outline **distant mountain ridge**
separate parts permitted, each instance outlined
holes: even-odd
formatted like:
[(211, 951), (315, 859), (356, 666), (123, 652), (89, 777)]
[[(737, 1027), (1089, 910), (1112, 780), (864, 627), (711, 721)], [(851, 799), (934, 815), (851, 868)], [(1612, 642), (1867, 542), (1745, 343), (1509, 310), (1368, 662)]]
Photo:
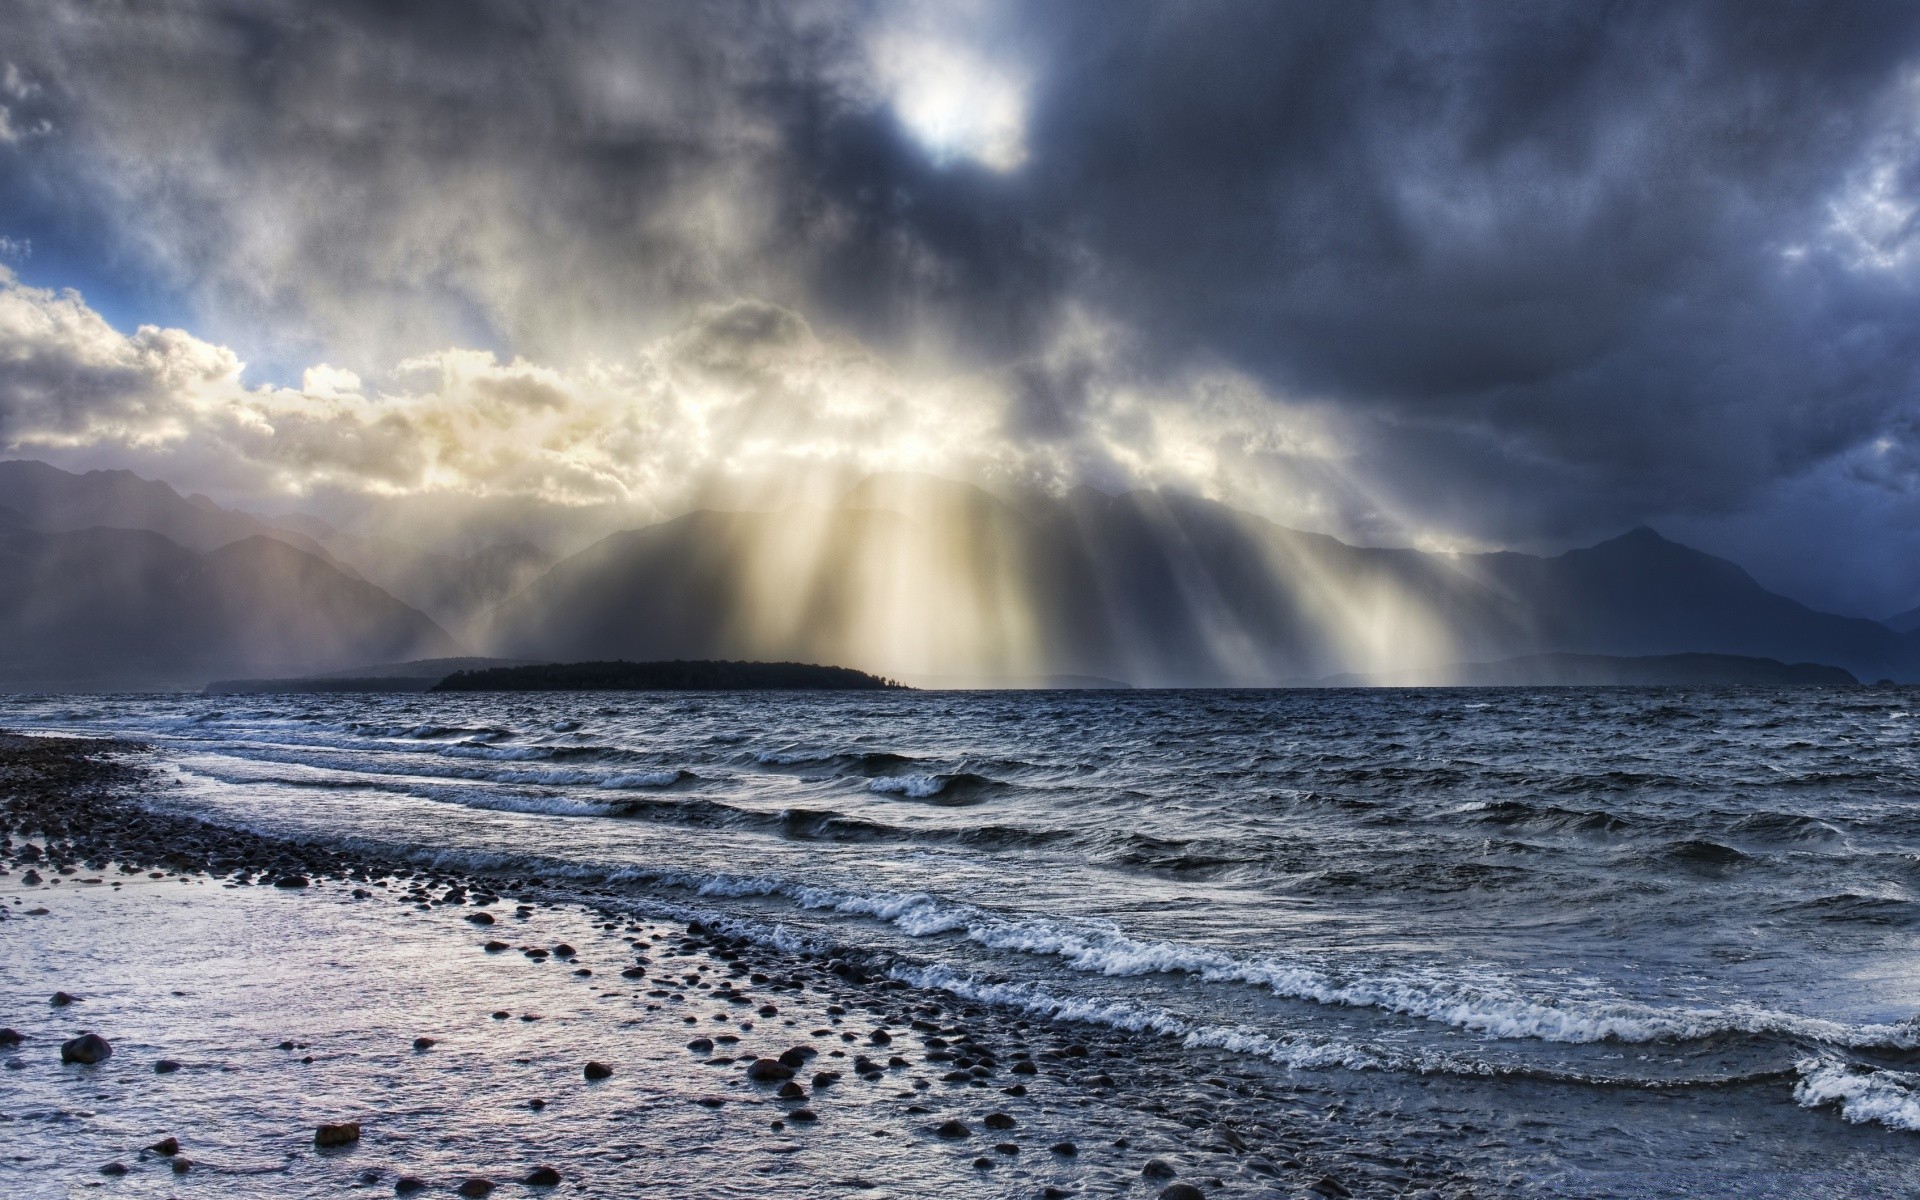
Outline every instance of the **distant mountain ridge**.
[[(350, 538), (314, 519), (259, 520), (124, 472), (66, 473), (40, 463), (0, 463), (0, 678), (168, 678), (196, 687), (211, 679), (337, 673), (363, 664), (468, 652), (413, 601), (430, 592), (445, 611), (479, 615), (459, 623), (473, 652), (530, 662), (705, 660), (832, 663), (909, 682), (1031, 685), (1036, 680), (1082, 678), (1140, 686), (1272, 686), (1340, 675), (1422, 675), (1539, 655), (1726, 655), (1837, 667), (1864, 679), (1920, 679), (1920, 635), (1814, 610), (1763, 588), (1738, 566), (1641, 529), (1560, 555), (1452, 554), (1354, 546), (1196, 498), (1150, 491), (1110, 495), (1088, 488), (1007, 500), (968, 485), (918, 476), (874, 475), (830, 505), (747, 512), (705, 510), (608, 536), (547, 568), (538, 549), (508, 545), (461, 560), (378, 538)], [(369, 569), (347, 567), (342, 550), (360, 555)]]
[[(1864, 678), (1920, 678), (1920, 639), (1872, 621), (1818, 612), (1763, 588), (1738, 566), (1641, 529), (1553, 557), (1503, 553), (1454, 555), (1351, 546), (1327, 536), (1292, 530), (1210, 501), (1149, 492), (1110, 496), (1087, 489), (1012, 504), (965, 485), (907, 477), (878, 477), (851, 491), (838, 507), (769, 513), (704, 511), (610, 536), (563, 562), (495, 611), (485, 633), (495, 653), (538, 659), (701, 657), (816, 658), (921, 680), (996, 672), (999, 676), (1090, 675), (1146, 686), (1258, 686), (1345, 673), (1371, 674), (1555, 653), (1633, 656), (1707, 653), (1837, 666)], [(943, 644), (955, 653), (912, 661), (906, 651)], [(890, 647), (885, 631), (906, 623)]]
[(400, 659), (421, 654), (448, 657), (462, 650), (436, 623), (365, 581), (347, 576), (330, 563), (276, 539), (254, 535), (200, 554), (148, 530), (93, 528), (66, 532), (0, 531), (0, 685), (15, 690), (170, 688), (204, 681), (204, 675)]
[(125, 470), (94, 471), (76, 475), (34, 460), (0, 460), (0, 507), (11, 511), (19, 526), (44, 532), (70, 532), (93, 528), (140, 529), (158, 533), (186, 549), (204, 552), (250, 537), (263, 536), (278, 539), (345, 569), (315, 540), (293, 530), (278, 528), (245, 514), (223, 509), (205, 496), (183, 497), (167, 483), (147, 480)]

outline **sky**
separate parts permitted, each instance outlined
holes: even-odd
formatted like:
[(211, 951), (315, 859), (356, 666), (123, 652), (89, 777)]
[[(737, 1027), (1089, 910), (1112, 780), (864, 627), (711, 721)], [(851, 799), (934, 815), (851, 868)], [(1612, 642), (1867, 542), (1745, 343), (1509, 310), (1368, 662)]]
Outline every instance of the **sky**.
[(77, 468), (124, 467), (258, 511), (362, 511), (440, 501), (656, 519), (725, 492), (901, 468), (1019, 489), (1172, 487), (1366, 544), (1559, 550), (1643, 524), (1740, 561), (1771, 586), (1835, 611), (1883, 616), (1920, 600), (1920, 7), (1907, 3), (1452, 3), (709, 1), (0, 0), (0, 453)]

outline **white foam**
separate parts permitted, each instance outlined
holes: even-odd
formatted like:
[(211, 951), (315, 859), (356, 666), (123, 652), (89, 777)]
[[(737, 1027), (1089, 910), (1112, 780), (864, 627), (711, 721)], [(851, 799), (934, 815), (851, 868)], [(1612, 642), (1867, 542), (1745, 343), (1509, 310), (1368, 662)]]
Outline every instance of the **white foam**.
[(903, 776), (873, 778), (868, 782), (868, 791), (878, 794), (899, 794), (916, 799), (924, 799), (937, 795), (944, 790), (950, 777), (942, 775), (907, 775)]
[(1719, 1007), (1669, 1007), (1621, 998), (1576, 999), (1530, 995), (1499, 978), (1476, 979), (1418, 970), (1337, 972), (1302, 960), (1246, 960), (1216, 949), (1161, 941), (1140, 941), (1117, 931), (1072, 927), (1039, 918), (1011, 918), (918, 892), (851, 894), (770, 877), (651, 875), (655, 881), (710, 897), (784, 897), (802, 907), (878, 919), (915, 938), (959, 932), (990, 949), (1055, 957), (1074, 970), (1119, 978), (1163, 972), (1189, 974), (1212, 982), (1247, 983), (1284, 997), (1330, 1006), (1383, 1010), (1491, 1037), (1574, 1044), (1692, 1040), (1728, 1033), (1783, 1034), (1843, 1046), (1920, 1048), (1920, 1027), (1909, 1025), (1855, 1025), (1746, 1005)]
[(1794, 1089), (1794, 1099), (1805, 1108), (1836, 1106), (1847, 1121), (1855, 1123), (1874, 1123), (1899, 1130), (1920, 1132), (1920, 1075), (1884, 1069), (1861, 1073), (1836, 1060), (1806, 1059), (1795, 1065), (1802, 1077)]
[(1237, 1054), (1257, 1054), (1284, 1066), (1302, 1069), (1341, 1067), (1352, 1069), (1464, 1070), (1478, 1074), (1484, 1069), (1475, 1063), (1399, 1060), (1340, 1039), (1314, 1040), (1274, 1036), (1243, 1026), (1216, 1026), (1194, 1022), (1161, 1008), (1115, 1000), (1058, 996), (1030, 983), (993, 983), (937, 965), (928, 967), (895, 966), (888, 975), (917, 988), (939, 989), (968, 1000), (1013, 1008), (1051, 1019), (1092, 1024), (1125, 1031), (1150, 1033), (1175, 1038), (1187, 1046), (1221, 1048)]

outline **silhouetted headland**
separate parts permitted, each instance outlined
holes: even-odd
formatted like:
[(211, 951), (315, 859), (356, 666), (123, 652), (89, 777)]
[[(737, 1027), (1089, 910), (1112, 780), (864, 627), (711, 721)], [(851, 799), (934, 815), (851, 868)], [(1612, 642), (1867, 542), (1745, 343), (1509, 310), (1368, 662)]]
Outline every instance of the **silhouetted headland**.
[(433, 691), (795, 690), (890, 690), (906, 688), (896, 681), (843, 667), (785, 662), (768, 663), (739, 661), (696, 660), (651, 662), (607, 661), (551, 664), (457, 671), (433, 687)]

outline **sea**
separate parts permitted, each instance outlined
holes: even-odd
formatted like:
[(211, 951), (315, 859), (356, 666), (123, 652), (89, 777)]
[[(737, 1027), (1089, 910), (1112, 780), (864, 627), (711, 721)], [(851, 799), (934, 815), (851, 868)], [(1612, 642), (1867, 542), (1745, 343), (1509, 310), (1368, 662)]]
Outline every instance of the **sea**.
[(1343, 1104), (1446, 1125), (1489, 1178), (1480, 1195), (1920, 1195), (1920, 693), (1901, 689), (1542, 688), (1538, 689), (59, 696), (0, 698), (0, 728), (133, 738), (153, 746), (159, 779), (147, 802), (283, 837), (408, 856), (425, 867), (492, 870), (731, 930), (781, 952), (873, 955), (893, 981), (1035, 1022), (1122, 1031), (1203, 1066), (1224, 1056)]

